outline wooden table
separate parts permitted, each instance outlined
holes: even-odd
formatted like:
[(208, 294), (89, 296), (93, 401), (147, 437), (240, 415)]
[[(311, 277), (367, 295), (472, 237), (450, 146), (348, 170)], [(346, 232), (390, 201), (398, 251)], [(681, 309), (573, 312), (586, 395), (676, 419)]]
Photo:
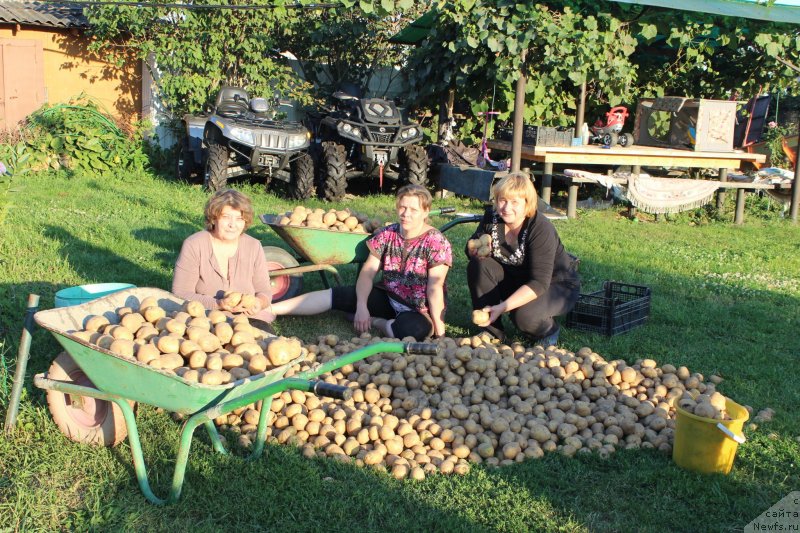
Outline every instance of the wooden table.
[[(544, 163), (541, 190), (541, 197), (549, 204), (550, 200), (554, 164), (619, 166), (629, 165), (633, 174), (640, 174), (642, 166), (703, 168), (715, 168), (719, 170), (719, 180), (721, 184), (727, 182), (728, 169), (739, 169), (742, 162), (765, 163), (766, 155), (740, 151), (718, 152), (698, 152), (694, 151), (640, 146), (604, 148), (598, 145), (591, 145), (572, 147), (538, 146), (522, 145), (521, 159)], [(570, 185), (567, 215), (574, 219), (577, 194), (577, 185)], [(511, 152), (511, 142), (494, 140), (487, 140), (487, 145), (490, 149)], [(717, 206), (721, 208), (724, 198), (725, 185), (721, 185), (718, 193)]]

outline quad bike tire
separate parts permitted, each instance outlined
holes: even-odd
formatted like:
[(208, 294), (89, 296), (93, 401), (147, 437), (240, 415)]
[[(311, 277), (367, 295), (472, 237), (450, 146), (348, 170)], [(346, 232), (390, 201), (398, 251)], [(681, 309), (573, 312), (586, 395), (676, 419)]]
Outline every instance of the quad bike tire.
[(427, 154), (422, 146), (416, 145), (410, 145), (402, 148), (400, 158), (400, 180), (402, 185), (409, 184), (419, 185), (427, 188), (429, 184), (428, 173), (428, 159)]
[[(92, 445), (112, 447), (121, 442), (127, 437), (128, 433), (122, 411), (114, 402), (87, 397), (76, 397), (54, 390), (47, 390), (46, 395), (48, 407), (55, 422), (62, 433), (71, 440)], [(62, 352), (54, 360), (47, 373), (48, 379), (69, 382), (79, 385), (94, 387), (92, 382), (67, 352)], [(128, 401), (132, 408), (136, 402)]]
[(634, 145), (634, 138), (632, 134), (628, 133), (625, 133), (618, 136), (618, 145), (624, 148), (630, 146)]
[(612, 147), (618, 144), (618, 136), (615, 132), (611, 132), (603, 135), (602, 139), (603, 145), (607, 146)]
[(312, 157), (306, 153), (301, 153), (291, 164), (291, 173), (289, 189), (289, 194), (292, 199), (302, 200), (310, 198), (314, 195), (315, 191), (314, 172), (314, 163)]
[(347, 182), (346, 173), (346, 153), (343, 145), (333, 142), (324, 142), (322, 148), (322, 160), (323, 172), (321, 182), (322, 191), (322, 196), (325, 200), (332, 201), (339, 201), (343, 199), (345, 195)]
[[(293, 275), (270, 277), (270, 281), (272, 292), (272, 302), (278, 302), (296, 296), (302, 291), (303, 285), (303, 277), (301, 273)], [(262, 246), (268, 270), (271, 271), (300, 266), (298, 261), (288, 252), (282, 248), (273, 246)]]
[(213, 137), (209, 137), (207, 141), (208, 147), (204, 176), (204, 185), (210, 192), (215, 192), (226, 187), (228, 176), (227, 177), (229, 155), (228, 148)]
[(176, 178), (181, 181), (188, 182), (191, 180), (196, 171), (193, 155), (186, 141), (184, 139), (181, 143), (176, 162)]

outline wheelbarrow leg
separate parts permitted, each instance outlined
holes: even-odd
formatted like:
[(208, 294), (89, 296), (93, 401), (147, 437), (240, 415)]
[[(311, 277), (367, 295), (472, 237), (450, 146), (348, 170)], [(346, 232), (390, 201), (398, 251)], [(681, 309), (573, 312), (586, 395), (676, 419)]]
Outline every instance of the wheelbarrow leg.
[(43, 374), (37, 374), (34, 378), (34, 385), (40, 389), (57, 391), (76, 396), (85, 396), (113, 402), (120, 408), (127, 428), (132, 457), (137, 478), (140, 488), (146, 499), (152, 503), (159, 505), (171, 502), (167, 500), (163, 500), (155, 496), (148, 481), (146, 465), (145, 465), (134, 412), (127, 400), (118, 396), (106, 393), (94, 388), (45, 378)]
[(146, 499), (152, 503), (159, 505), (163, 505), (167, 502), (159, 498), (153, 493), (149, 483), (146, 466), (144, 460), (136, 422), (134, 413), (127, 401), (115, 398), (110, 399), (119, 406), (122, 412), (128, 432), (128, 438), (129, 442), (136, 475), (139, 486)]
[(227, 455), (228, 453), (221, 441), (219, 434), (213, 421), (208, 421), (204, 423), (204, 427), (205, 426), (212, 444), (214, 450), (223, 455)]
[(273, 397), (263, 399), (257, 429), (255, 442), (253, 444), (253, 450), (246, 460), (251, 461), (258, 459), (262, 454), (266, 438), (266, 434), (268, 427), (268, 419)]

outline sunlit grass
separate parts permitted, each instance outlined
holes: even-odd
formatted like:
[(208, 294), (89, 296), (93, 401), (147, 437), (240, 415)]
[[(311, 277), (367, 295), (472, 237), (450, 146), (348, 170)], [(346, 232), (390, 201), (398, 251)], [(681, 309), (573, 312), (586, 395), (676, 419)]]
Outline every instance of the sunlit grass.
[[(605, 460), (593, 455), (568, 458), (555, 455), (497, 470), (476, 467), (467, 477), (433, 476), (420, 483), (397, 481), (381, 472), (325, 460), (305, 460), (295, 448), (269, 444), (265, 457), (255, 463), (215, 454), (201, 431), (196, 434), (181, 502), (165, 510), (148, 504), (138, 490), (127, 443), (112, 449), (89, 448), (64, 439), (50, 419), (42, 391), (31, 386), (31, 374), (44, 371), (60, 349), (49, 332), (35, 332), (19, 421), (13, 437), (0, 436), (0, 530), (227, 531), (305, 531), (317, 529), (360, 531), (699, 531), (739, 529), (800, 484), (799, 395), (793, 376), (797, 373), (800, 320), (800, 229), (787, 221), (749, 214), (743, 227), (713, 220), (705, 211), (674, 217), (671, 222), (631, 221), (616, 209), (581, 212), (578, 219), (555, 223), (566, 247), (580, 257), (584, 292), (596, 291), (609, 278), (652, 288), (651, 318), (644, 326), (612, 338), (563, 329), (561, 344), (572, 350), (588, 345), (606, 358), (630, 361), (646, 357), (726, 378), (718, 388), (740, 403), (775, 409), (775, 421), (749, 431), (730, 476), (705, 476), (678, 469), (668, 457), (647, 450), (620, 452)], [(28, 177), (0, 229), (0, 352), (12, 368), (28, 293), (40, 294), (42, 308), (52, 307), (56, 290), (79, 284), (114, 281), (169, 289), (174, 262), (183, 239), (202, 226), (202, 208), (208, 195), (198, 187), (147, 176), (124, 180), (54, 174)], [(178, 445), (179, 425), (166, 413), (141, 405), (137, 416), (151, 482), (160, 496), (169, 489)], [(469, 320), (463, 247), (474, 226), (464, 224), (448, 232), (456, 254), (449, 280), (448, 334), (456, 337), (474, 332)], [(352, 336), (350, 324), (337, 314), (280, 320), (276, 324), (281, 333), (311, 339), (324, 332)], [(275, 213), (291, 208), (293, 203), (246, 182), (235, 183), (253, 198), (257, 213)], [(391, 219), (393, 198), (387, 194), (352, 198), (340, 205)], [(271, 230), (257, 222), (248, 232), (266, 244), (287, 247)], [(482, 206), (461, 198), (435, 202), (478, 213)], [(306, 289), (323, 287), (317, 274), (305, 275)], [(339, 267), (346, 281), (355, 279), (355, 265)], [(306, 206), (327, 206), (315, 199)], [(0, 395), (4, 415), (8, 400)]]

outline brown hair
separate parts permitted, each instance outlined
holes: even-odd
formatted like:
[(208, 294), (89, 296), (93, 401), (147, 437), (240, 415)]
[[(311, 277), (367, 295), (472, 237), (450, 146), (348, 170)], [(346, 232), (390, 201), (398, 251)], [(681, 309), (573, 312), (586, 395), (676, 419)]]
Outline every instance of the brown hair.
[(432, 203), (432, 197), (429, 191), (424, 186), (413, 184), (402, 186), (397, 192), (396, 197), (396, 205), (403, 198), (409, 196), (417, 197), (423, 210), (428, 211), (430, 210)]
[(532, 181), (527, 174), (520, 172), (512, 172), (503, 178), (492, 187), (493, 200), (495, 209), (497, 209), (497, 202), (500, 197), (516, 197), (524, 199), (526, 203), (526, 208), (525, 217), (531, 217), (536, 214), (538, 203), (538, 196)]
[(234, 209), (240, 211), (245, 221), (245, 230), (251, 226), (254, 216), (254, 210), (250, 198), (241, 192), (231, 189), (221, 189), (213, 194), (209, 199), (206, 204), (204, 212), (205, 216), (205, 228), (209, 231), (213, 230), (216, 222), (225, 206), (229, 206)]

